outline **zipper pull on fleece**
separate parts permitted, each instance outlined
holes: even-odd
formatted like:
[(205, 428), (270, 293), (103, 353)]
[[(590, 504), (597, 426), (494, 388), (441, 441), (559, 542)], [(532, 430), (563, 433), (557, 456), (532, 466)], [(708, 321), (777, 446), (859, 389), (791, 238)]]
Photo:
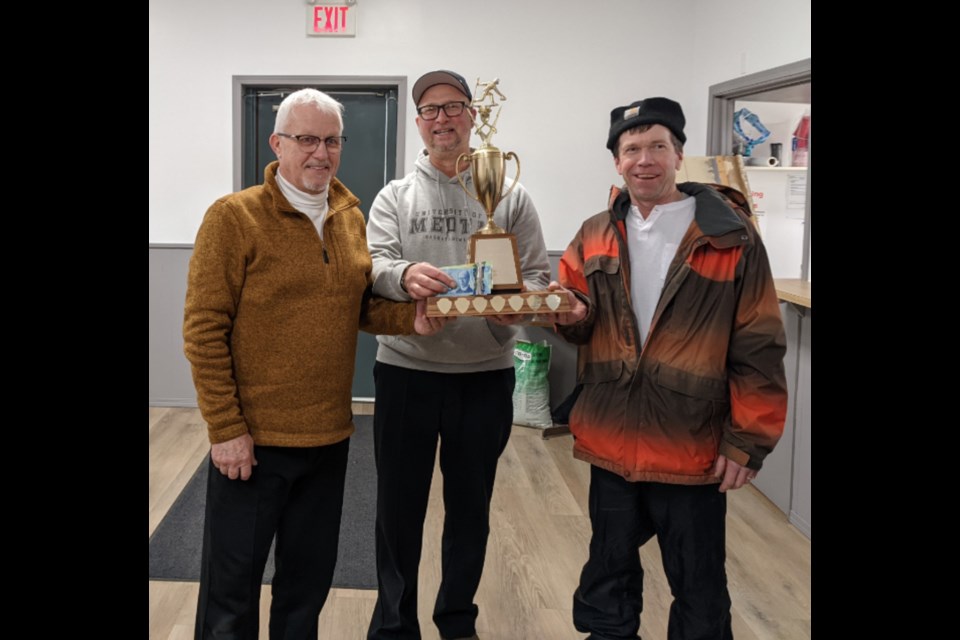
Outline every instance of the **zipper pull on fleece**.
[(322, 244), (322, 252), (324, 260), (325, 263), (329, 264), (329, 259), (327, 251), (324, 244), (323, 246)]

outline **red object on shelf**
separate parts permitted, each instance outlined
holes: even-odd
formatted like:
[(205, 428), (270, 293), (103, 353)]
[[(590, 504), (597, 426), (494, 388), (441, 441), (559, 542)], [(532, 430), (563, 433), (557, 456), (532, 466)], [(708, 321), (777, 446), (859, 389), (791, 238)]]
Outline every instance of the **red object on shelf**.
[(808, 162), (808, 147), (810, 124), (810, 115), (804, 113), (793, 134), (792, 147), (793, 154), (792, 163), (793, 166), (806, 167)]

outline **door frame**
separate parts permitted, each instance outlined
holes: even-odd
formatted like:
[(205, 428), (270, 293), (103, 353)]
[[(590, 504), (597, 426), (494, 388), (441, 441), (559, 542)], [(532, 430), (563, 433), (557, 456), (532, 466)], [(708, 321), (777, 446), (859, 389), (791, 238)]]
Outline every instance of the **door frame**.
[(320, 88), (329, 87), (359, 89), (389, 86), (397, 87), (397, 137), (395, 167), (395, 175), (389, 179), (396, 179), (406, 174), (405, 155), (406, 110), (407, 106), (406, 100), (401, 98), (407, 95), (407, 76), (232, 76), (233, 162), (233, 191), (240, 191), (242, 187), (242, 162), (244, 150), (243, 121), (243, 95), (245, 87), (263, 85), (271, 86), (282, 85), (301, 88), (306, 87)]
[[(390, 175), (385, 171), (385, 182), (402, 177), (407, 171), (405, 163), (406, 151), (405, 139), (407, 104), (405, 98), (408, 84), (406, 76), (232, 76), (233, 157), (233, 180), (235, 192), (241, 191), (243, 182), (243, 160), (246, 154), (245, 145), (251, 144), (244, 130), (244, 95), (251, 89), (262, 87), (282, 87), (294, 90), (306, 87), (329, 91), (396, 91), (397, 98), (387, 97), (396, 101), (396, 145), (394, 163), (394, 175)], [(358, 391), (356, 384), (352, 383), (351, 393), (353, 401), (372, 401), (373, 397), (352, 395)], [(361, 357), (361, 338), (358, 338), (358, 348), (356, 358), (366, 360), (366, 355)], [(375, 359), (376, 343), (375, 336), (371, 336), (373, 349), (371, 365)], [(357, 370), (354, 371), (354, 383), (356, 382)]]
[(748, 75), (710, 86), (708, 100), (707, 155), (728, 155), (732, 154), (733, 138), (731, 126), (734, 114), (734, 101), (739, 100), (764, 100), (766, 93), (812, 82), (811, 59), (806, 59)]

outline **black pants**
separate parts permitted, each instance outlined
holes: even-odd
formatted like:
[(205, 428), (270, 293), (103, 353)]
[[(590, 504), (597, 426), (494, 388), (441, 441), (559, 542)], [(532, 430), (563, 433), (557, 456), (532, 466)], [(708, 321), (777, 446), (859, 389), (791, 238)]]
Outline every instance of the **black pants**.
[(378, 597), (368, 633), (368, 640), (421, 638), (417, 612), (419, 562), (421, 558), (424, 521), (439, 437), (445, 515), (442, 539), (442, 577), (433, 617), (442, 638), (468, 637), (474, 633), (478, 608), (473, 602), (482, 574), (489, 528), (489, 507), (492, 496), (498, 459), (507, 444), (512, 424), (512, 396), (515, 378), (513, 369), (461, 374), (416, 371), (377, 362), (374, 369), (376, 392), (374, 425), (378, 488), (376, 538)]
[(278, 447), (255, 447), (257, 463), (248, 481), (227, 479), (210, 462), (207, 494), (200, 585), (195, 634), (196, 640), (258, 640), (261, 582), (272, 539), (276, 533), (275, 564), (269, 627), (271, 640), (316, 640), (318, 636), (318, 617), (329, 592), (336, 562), (349, 443), (348, 439), (330, 446), (306, 448)]
[(582, 571), (579, 587), (574, 594), (573, 617), (576, 630), (590, 633), (588, 640), (617, 640), (638, 638), (642, 600), (643, 571), (639, 560), (639, 547), (657, 535), (666, 576), (674, 599), (669, 612), (668, 640), (732, 640), (730, 602), (725, 571), (725, 531), (726, 495), (719, 492), (717, 484), (688, 486), (647, 482), (630, 482), (618, 475), (592, 465), (589, 507), (593, 530), (589, 558)]

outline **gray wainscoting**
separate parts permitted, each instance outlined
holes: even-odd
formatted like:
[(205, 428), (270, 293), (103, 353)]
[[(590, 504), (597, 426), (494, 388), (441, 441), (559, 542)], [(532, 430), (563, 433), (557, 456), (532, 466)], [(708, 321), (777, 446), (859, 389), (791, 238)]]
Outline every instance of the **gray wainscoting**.
[(812, 426), (811, 415), (811, 339), (812, 309), (798, 307), (792, 303), (782, 302), (780, 306), (786, 332), (787, 350), (784, 361), (789, 395), (786, 420), (783, 435), (772, 453), (765, 459), (763, 467), (752, 484), (788, 516), (790, 522), (809, 538), (811, 537), (811, 450), (810, 446)]
[[(182, 327), (188, 268), (193, 246), (189, 244), (150, 244), (149, 249), (149, 406), (197, 407), (196, 398), (188, 362), (183, 353)], [(521, 328), (520, 338), (532, 342), (548, 341), (552, 345), (550, 381), (551, 389), (551, 406), (555, 407), (568, 395), (575, 385), (576, 367), (576, 349), (562, 340), (551, 330), (538, 327)], [(552, 278), (556, 279), (557, 267), (562, 251), (550, 251)]]
[(197, 403), (189, 365), (183, 351), (182, 327), (188, 267), (193, 248), (192, 244), (149, 244), (149, 406), (196, 407)]
[(811, 439), (812, 435), (811, 391), (812, 383), (811, 355), (812, 345), (812, 309), (807, 309), (800, 317), (800, 330), (799, 340), (796, 345), (797, 353), (797, 373), (794, 451), (793, 486), (791, 507), (789, 514), (790, 522), (809, 538), (811, 537), (812, 457)]

